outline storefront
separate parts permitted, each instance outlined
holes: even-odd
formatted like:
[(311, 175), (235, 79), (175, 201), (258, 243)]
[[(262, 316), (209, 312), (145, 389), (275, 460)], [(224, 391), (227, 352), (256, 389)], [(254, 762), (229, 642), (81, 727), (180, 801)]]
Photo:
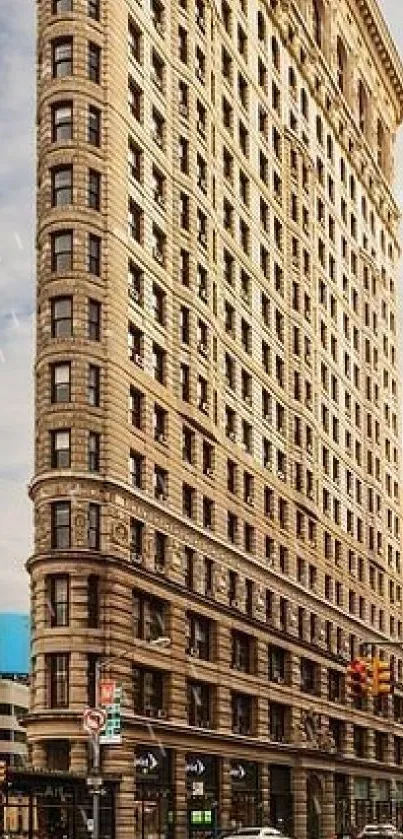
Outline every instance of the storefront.
[(187, 815), (188, 833), (190, 837), (197, 837), (197, 839), (205, 839), (217, 830), (219, 823), (219, 794), (218, 771), (218, 757), (202, 754), (188, 753), (186, 757), (186, 781), (187, 803)]
[(230, 826), (239, 828), (245, 826), (257, 826), (262, 824), (262, 805), (260, 789), (260, 779), (259, 766), (257, 763), (245, 761), (231, 761), (230, 768), (231, 787)]
[(162, 747), (144, 747), (140, 746), (136, 748), (135, 759), (135, 792), (134, 815), (134, 839), (170, 839), (174, 832), (174, 800), (172, 786), (172, 753)]
[(362, 829), (364, 825), (373, 821), (373, 808), (370, 796), (370, 779), (366, 777), (356, 777), (354, 780), (354, 822), (358, 829)]
[[(92, 801), (84, 778), (27, 771), (15, 770), (9, 777), (9, 781), (3, 792), (0, 791), (0, 835), (6, 835), (12, 839), (88, 839), (92, 816)], [(101, 798), (100, 825), (100, 839), (115, 839), (114, 785), (105, 781), (103, 794)]]
[(291, 790), (291, 768), (287, 766), (273, 765), (269, 765), (269, 772), (270, 808), (270, 820), (271, 824), (279, 829), (288, 836), (293, 836), (293, 802)]

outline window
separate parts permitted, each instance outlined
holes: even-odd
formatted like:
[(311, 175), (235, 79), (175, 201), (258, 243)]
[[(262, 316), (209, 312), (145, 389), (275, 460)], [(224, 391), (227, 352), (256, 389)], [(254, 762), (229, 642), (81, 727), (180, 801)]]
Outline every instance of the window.
[(51, 300), (51, 312), (52, 338), (71, 338), (73, 331), (73, 310), (72, 297), (58, 297)]
[(69, 654), (65, 653), (53, 653), (46, 656), (46, 683), (48, 703), (49, 708), (66, 708), (69, 704)]
[(88, 403), (92, 406), (98, 407), (100, 402), (100, 367), (93, 365), (89, 365), (88, 372)]
[(188, 681), (187, 686), (187, 715), (188, 725), (200, 728), (211, 728), (212, 704), (212, 698), (213, 688), (209, 685), (205, 683), (193, 681)]
[(101, 191), (101, 177), (100, 173), (95, 170), (90, 169), (88, 173), (88, 206), (96, 211), (100, 211)]
[(232, 729), (233, 733), (249, 736), (252, 734), (252, 706), (253, 698), (249, 695), (237, 693), (232, 693), (231, 701), (232, 717)]
[(143, 559), (144, 531), (144, 522), (134, 518), (130, 518), (130, 560), (139, 565)]
[(132, 487), (142, 488), (143, 478), (143, 471), (144, 457), (139, 453), (131, 449), (129, 457), (129, 480)]
[(100, 467), (100, 434), (96, 432), (90, 431), (88, 435), (88, 470), (91, 472), (98, 472)]
[(51, 439), (51, 464), (52, 468), (59, 469), (70, 468), (71, 464), (71, 438), (70, 429), (64, 430), (50, 431)]
[(73, 71), (73, 39), (70, 37), (55, 40), (52, 44), (52, 72), (53, 78), (60, 78), (72, 75)]
[(135, 666), (133, 669), (133, 709), (135, 714), (141, 714), (150, 717), (163, 717), (167, 715), (164, 708), (164, 677), (162, 672), (146, 669)]
[(51, 267), (53, 272), (65, 272), (72, 269), (73, 257), (73, 232), (70, 230), (66, 230), (51, 234)]
[(346, 93), (346, 80), (347, 58), (347, 54), (345, 46), (341, 38), (339, 36), (337, 39), (337, 73), (338, 85), (339, 89), (342, 93)]
[(100, 339), (101, 306), (99, 302), (92, 299), (88, 300), (88, 336), (90, 340), (99, 341)]
[(52, 141), (55, 142), (67, 140), (71, 140), (73, 136), (73, 105), (71, 101), (64, 102), (59, 102), (53, 105), (51, 109), (52, 117)]
[(88, 239), (88, 272), (96, 276), (100, 276), (101, 270), (101, 238), (93, 234), (89, 234)]
[(69, 625), (69, 579), (68, 575), (49, 575), (46, 580), (47, 596), (47, 606), (50, 626), (55, 627), (65, 627)]
[(99, 628), (99, 612), (100, 608), (99, 601), (99, 576), (91, 574), (88, 578), (87, 585), (87, 599), (88, 621), (88, 628)]
[(130, 18), (128, 24), (128, 41), (129, 53), (131, 57), (137, 62), (141, 62), (142, 54), (142, 33), (140, 27), (136, 24), (132, 18)]
[(148, 642), (153, 642), (160, 638), (165, 637), (167, 633), (166, 628), (166, 603), (162, 600), (135, 589), (133, 592), (133, 633), (135, 638), (144, 640)]
[(67, 501), (58, 501), (51, 504), (51, 547), (55, 549), (66, 549), (71, 547), (71, 504)]
[(72, 12), (72, 0), (53, 0), (52, 5), (52, 14), (54, 15), (61, 14), (67, 12)]
[(58, 167), (51, 170), (51, 203), (53, 207), (58, 206), (65, 206), (71, 204), (73, 199), (73, 168), (70, 164), (69, 166)]
[(100, 504), (90, 503), (88, 506), (88, 547), (95, 550), (99, 550), (100, 546)]
[(312, 10), (313, 32), (313, 36), (316, 43), (319, 48), (322, 48), (323, 42), (323, 11), (322, 0), (312, 0)]
[(93, 19), (98, 21), (100, 18), (100, 0), (88, 0), (88, 16)]
[(143, 213), (141, 207), (135, 202), (130, 197), (129, 201), (128, 212), (128, 227), (129, 235), (136, 241), (140, 243), (142, 239), (143, 217)]
[(88, 42), (88, 78), (95, 83), (99, 84), (100, 80), (100, 69), (101, 51), (100, 47), (92, 42)]
[(247, 634), (233, 630), (232, 633), (232, 650), (231, 667), (236, 670), (246, 673), (252, 673), (251, 648), (251, 642), (250, 638)]
[(144, 397), (141, 391), (131, 386), (129, 394), (129, 422), (136, 428), (141, 429), (143, 424), (143, 407)]
[(71, 396), (71, 366), (69, 362), (62, 362), (51, 365), (51, 399), (52, 403), (66, 403), (70, 402)]
[(88, 111), (88, 142), (92, 145), (99, 147), (100, 145), (101, 119), (101, 113), (99, 109), (93, 106), (89, 106)]

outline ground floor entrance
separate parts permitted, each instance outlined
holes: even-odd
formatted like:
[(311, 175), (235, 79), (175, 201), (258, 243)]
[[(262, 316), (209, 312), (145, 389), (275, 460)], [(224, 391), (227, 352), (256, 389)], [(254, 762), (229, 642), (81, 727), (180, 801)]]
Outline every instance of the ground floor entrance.
[[(91, 827), (92, 805), (85, 779), (66, 774), (9, 770), (7, 783), (0, 791), (0, 836), (12, 839), (88, 839)], [(100, 826), (100, 839), (115, 839), (115, 798), (114, 785), (105, 782), (101, 803)]]

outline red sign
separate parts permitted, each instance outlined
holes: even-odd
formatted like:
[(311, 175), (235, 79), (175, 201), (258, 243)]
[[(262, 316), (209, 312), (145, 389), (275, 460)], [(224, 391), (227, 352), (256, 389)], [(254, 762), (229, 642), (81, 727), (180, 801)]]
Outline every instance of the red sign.
[(110, 681), (99, 681), (99, 704), (104, 707), (108, 707), (114, 704), (114, 697), (116, 685), (115, 681), (108, 680)]

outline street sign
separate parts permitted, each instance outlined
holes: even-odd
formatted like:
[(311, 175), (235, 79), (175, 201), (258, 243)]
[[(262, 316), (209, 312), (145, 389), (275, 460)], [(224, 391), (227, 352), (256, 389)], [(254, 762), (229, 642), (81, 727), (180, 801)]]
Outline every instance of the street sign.
[(112, 705), (114, 701), (114, 697), (116, 686), (116, 682), (111, 680), (100, 680), (98, 685), (99, 697), (99, 704), (103, 707), (108, 707)]
[(85, 708), (83, 715), (83, 727), (86, 732), (93, 735), (97, 734), (104, 728), (107, 718), (107, 714), (105, 710), (96, 708)]
[(119, 745), (121, 742), (121, 709), (122, 691), (121, 687), (115, 684), (112, 703), (108, 705), (105, 709), (107, 716), (105, 725), (100, 740), (101, 745)]

